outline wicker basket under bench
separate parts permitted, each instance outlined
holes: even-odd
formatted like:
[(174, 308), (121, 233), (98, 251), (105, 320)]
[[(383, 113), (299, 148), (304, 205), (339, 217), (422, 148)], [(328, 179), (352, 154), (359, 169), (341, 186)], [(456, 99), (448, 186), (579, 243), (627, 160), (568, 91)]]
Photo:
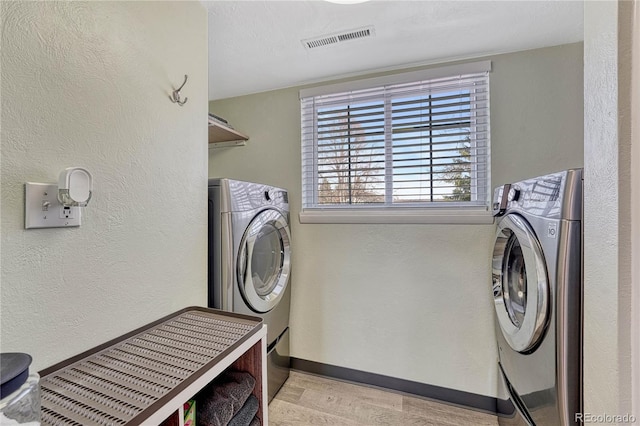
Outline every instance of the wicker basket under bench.
[(183, 404), (228, 368), (249, 372), (257, 381), (253, 393), (259, 401), (258, 415), (263, 425), (267, 425), (266, 360), (266, 328), (260, 318), (197, 307), (189, 307), (53, 366), (40, 372), (42, 396), (42, 424), (82, 426), (91, 424), (100, 425), (183, 425)]

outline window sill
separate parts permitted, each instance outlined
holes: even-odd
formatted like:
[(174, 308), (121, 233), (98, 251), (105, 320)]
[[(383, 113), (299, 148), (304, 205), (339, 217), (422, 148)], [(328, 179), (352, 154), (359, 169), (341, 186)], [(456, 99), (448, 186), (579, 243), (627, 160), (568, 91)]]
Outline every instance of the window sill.
[(342, 210), (338, 209), (328, 210), (307, 210), (299, 213), (300, 223), (307, 224), (492, 224), (494, 220), (492, 214), (484, 209), (464, 209), (460, 210), (454, 209), (423, 209), (401, 210), (388, 209), (380, 210)]

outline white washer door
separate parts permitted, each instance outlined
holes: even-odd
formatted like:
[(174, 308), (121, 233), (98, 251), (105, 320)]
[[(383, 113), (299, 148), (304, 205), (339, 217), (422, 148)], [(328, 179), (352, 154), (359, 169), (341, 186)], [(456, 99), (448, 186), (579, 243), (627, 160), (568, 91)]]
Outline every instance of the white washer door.
[(528, 223), (518, 214), (508, 214), (499, 222), (493, 254), (493, 293), (497, 319), (504, 337), (513, 350), (526, 353), (534, 349), (542, 338), (548, 322), (550, 310), (550, 290), (545, 261), (540, 243)]
[(238, 259), (238, 283), (241, 293), (251, 309), (261, 313), (267, 312), (274, 308), (282, 297), (289, 280), (290, 268), (290, 234), (286, 218), (278, 211), (274, 209), (268, 209), (259, 213), (250, 223), (241, 241)]

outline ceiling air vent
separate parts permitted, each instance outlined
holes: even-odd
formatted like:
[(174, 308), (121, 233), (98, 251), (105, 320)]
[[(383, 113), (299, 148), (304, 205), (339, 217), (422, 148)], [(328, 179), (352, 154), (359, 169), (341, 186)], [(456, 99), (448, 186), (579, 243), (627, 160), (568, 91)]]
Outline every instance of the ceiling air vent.
[(365, 27), (318, 37), (310, 39), (302, 40), (303, 45), (308, 49), (316, 48), (344, 42), (362, 38), (371, 37), (375, 35), (373, 26)]

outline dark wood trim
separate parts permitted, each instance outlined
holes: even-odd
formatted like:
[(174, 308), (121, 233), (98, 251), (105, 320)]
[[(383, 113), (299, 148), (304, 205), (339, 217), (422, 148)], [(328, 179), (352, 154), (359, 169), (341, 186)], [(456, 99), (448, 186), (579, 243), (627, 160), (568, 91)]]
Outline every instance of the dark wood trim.
[(411, 381), (343, 367), (335, 366), (291, 357), (291, 369), (333, 378), (373, 386), (403, 392), (435, 400), (444, 403), (496, 415), (497, 409), (497, 399), (492, 397)]

